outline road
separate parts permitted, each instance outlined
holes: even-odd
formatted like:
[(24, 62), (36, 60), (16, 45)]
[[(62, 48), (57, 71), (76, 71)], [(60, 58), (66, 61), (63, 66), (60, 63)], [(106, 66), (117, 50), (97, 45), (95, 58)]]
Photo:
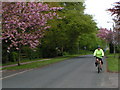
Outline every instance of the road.
[(117, 88), (116, 86), (112, 85), (109, 79), (109, 75), (106, 71), (106, 62), (104, 61), (103, 71), (102, 72), (98, 74), (94, 64), (95, 59), (90, 55), (85, 55), (87, 56), (81, 56), (74, 58), (70, 59), (57, 63), (40, 68), (35, 69), (22, 73), (6, 78), (5, 77), (2, 81), (2, 84), (3, 88), (111, 88), (109, 87)]

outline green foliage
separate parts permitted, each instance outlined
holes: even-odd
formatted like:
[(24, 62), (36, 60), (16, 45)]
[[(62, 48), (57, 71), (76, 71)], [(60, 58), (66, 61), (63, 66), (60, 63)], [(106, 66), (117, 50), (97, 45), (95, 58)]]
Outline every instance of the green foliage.
[[(86, 47), (87, 50), (93, 50), (98, 46), (96, 45), (101, 45), (100, 41), (96, 36), (97, 28), (96, 24), (93, 20), (93, 17), (90, 15), (84, 14), (84, 11), (85, 7), (84, 7), (82, 2), (77, 3), (77, 2), (68, 2), (64, 3), (55, 3), (55, 5), (59, 5), (64, 6), (64, 10), (60, 11), (59, 14), (64, 18), (60, 20), (59, 19), (55, 19), (48, 22), (51, 24), (52, 28), (47, 31), (44, 38), (43, 37), (42, 42), (41, 49), (43, 57), (52, 57), (60, 55), (63, 55), (67, 53), (71, 54), (75, 54), (79, 53), (79, 50), (83, 50), (86, 45)], [(55, 49), (58, 48), (59, 52), (59, 54), (58, 55), (58, 51)], [(52, 5), (54, 5), (53, 2)]]
[(10, 59), (13, 63), (14, 62), (18, 60), (18, 53), (16, 52), (11, 52), (10, 55)]
[(92, 51), (84, 50), (80, 50), (79, 53), (79, 54), (83, 55), (82, 54), (84, 55), (87, 54), (93, 54), (93, 52)]
[(26, 46), (22, 47), (21, 53), (21, 57), (22, 59), (29, 58), (31, 60), (32, 59), (41, 58), (40, 49), (38, 48), (36, 48), (33, 50)]
[(63, 52), (63, 56), (70, 55), (68, 52)]
[(49, 3), (51, 6), (55, 6), (64, 7), (64, 9), (60, 11), (56, 12), (63, 18), (61, 19), (53, 19), (48, 22), (51, 26), (51, 28), (46, 30), (44, 36), (41, 40), (40, 38), (41, 44), (41, 45), (36, 48), (36, 51), (33, 51), (27, 47), (28, 46), (22, 48), (22, 54), (26, 56), (26, 58), (33, 59), (38, 58), (49, 57), (53, 57), (66, 55), (73, 54), (87, 54), (87, 52), (92, 51), (99, 45), (100, 45), (103, 47), (105, 46), (102, 41), (98, 38), (97, 38), (96, 34), (98, 29), (97, 28), (96, 24), (94, 21), (92, 16), (90, 15), (84, 14), (84, 11), (85, 7), (82, 2), (53, 2), (55, 3), (51, 2), (53, 3)]

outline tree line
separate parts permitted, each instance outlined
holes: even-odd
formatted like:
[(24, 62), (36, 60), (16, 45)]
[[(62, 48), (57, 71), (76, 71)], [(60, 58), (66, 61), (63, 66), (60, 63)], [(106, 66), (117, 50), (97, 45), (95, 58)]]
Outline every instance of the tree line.
[(2, 34), (3, 38), (2, 40), (3, 44), (2, 49), (2, 62), (5, 63), (18, 61), (20, 59), (29, 58), (27, 59), (44, 58), (48, 58), (70, 54), (79, 54), (84, 52), (85, 51), (92, 51), (99, 45), (101, 45), (104, 49), (105, 45), (106, 44), (103, 44), (104, 41), (98, 38), (96, 35), (99, 29), (98, 28), (92, 16), (84, 13), (85, 8), (84, 3), (80, 2), (54, 2), (50, 3), (30, 2), (25, 2), (27, 3), (20, 2), (16, 3), (12, 2), (4, 2), (3, 5), (3, 20), (2, 24), (3, 30)]

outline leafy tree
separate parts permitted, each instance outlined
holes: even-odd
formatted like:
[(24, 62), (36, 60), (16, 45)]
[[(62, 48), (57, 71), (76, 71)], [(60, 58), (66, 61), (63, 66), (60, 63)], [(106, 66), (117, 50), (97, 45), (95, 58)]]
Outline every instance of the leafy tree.
[[(111, 15), (115, 15), (115, 18), (118, 23), (120, 19), (120, 2), (115, 2), (114, 5), (114, 7), (107, 10), (109, 11), (113, 14)], [(117, 24), (120, 25), (120, 23)]]
[[(62, 56), (63, 52), (72, 53), (78, 53), (78, 42), (80, 46), (80, 48), (82, 48), (84, 47), (84, 43), (88, 42), (85, 45), (89, 45), (89, 48), (94, 48), (96, 43), (91, 43), (90, 36), (93, 42), (96, 38), (97, 38), (95, 32), (96, 34), (97, 28), (96, 23), (93, 21), (92, 16), (83, 13), (85, 8), (81, 2), (75, 3), (65, 2), (67, 3), (58, 3), (63, 7), (64, 5), (64, 10), (58, 13), (64, 18), (61, 20), (51, 20), (49, 23), (51, 24), (52, 28), (46, 33), (42, 43), (42, 47), (40, 48), (43, 49), (43, 51), (42, 52), (44, 53), (44, 49), (46, 51), (50, 53), (52, 50), (52, 54), (54, 52), (53, 56), (56, 55), (54, 56), (58, 55), (56, 48), (58, 48)], [(47, 56), (47, 54), (45, 51), (45, 55)], [(53, 5), (55, 4), (53, 3), (52, 3)], [(83, 38), (84, 40), (84, 41), (82, 40)], [(89, 38), (86, 38), (87, 37)], [(95, 38), (92, 38), (93, 37)], [(95, 45), (92, 45), (93, 44)]]
[[(79, 45), (80, 43), (82, 47), (83, 43), (81, 43), (81, 40), (79, 40), (79, 37), (81, 37), (80, 39), (82, 38), (86, 38), (83, 36), (86, 34), (88, 35), (94, 33), (92, 32), (96, 32), (96, 23), (95, 23), (90, 15), (84, 14), (84, 9), (85, 9), (83, 5), (83, 3), (66, 3), (66, 8), (69, 8), (64, 10), (67, 10), (64, 12), (68, 12), (65, 14), (67, 14), (65, 20), (67, 26), (68, 26), (66, 31), (68, 36), (68, 41), (67, 45), (68, 44), (66, 48), (68, 48), (69, 53), (70, 52), (77, 51), (78, 47), (78, 41), (80, 42)], [(68, 6), (70, 7), (67, 7)]]
[(58, 10), (64, 9), (61, 7), (50, 7), (48, 4), (35, 2), (3, 2), (2, 5), (3, 10), (2, 15), (3, 20), (2, 21), (2, 27), (3, 31), (2, 35), (3, 41), (4, 42), (10, 45), (6, 48), (8, 49), (7, 52), (9, 52), (12, 47), (17, 50), (19, 51), (19, 56), (18, 65), (20, 65), (20, 50), (22, 46), (26, 45), (30, 47), (31, 48), (36, 48), (40, 43), (39, 39), (43, 37), (44, 33), (44, 31), (50, 27), (47, 22), (49, 21), (47, 20), (53, 19), (55, 17), (59, 18), (59, 17), (56, 12)]

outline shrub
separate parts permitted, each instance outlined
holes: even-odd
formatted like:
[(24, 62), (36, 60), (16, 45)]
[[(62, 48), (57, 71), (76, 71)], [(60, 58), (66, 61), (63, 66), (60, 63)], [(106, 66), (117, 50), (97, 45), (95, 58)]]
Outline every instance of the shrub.
[(10, 61), (14, 62), (18, 60), (18, 53), (14, 52), (13, 52), (11, 53), (10, 54)]

